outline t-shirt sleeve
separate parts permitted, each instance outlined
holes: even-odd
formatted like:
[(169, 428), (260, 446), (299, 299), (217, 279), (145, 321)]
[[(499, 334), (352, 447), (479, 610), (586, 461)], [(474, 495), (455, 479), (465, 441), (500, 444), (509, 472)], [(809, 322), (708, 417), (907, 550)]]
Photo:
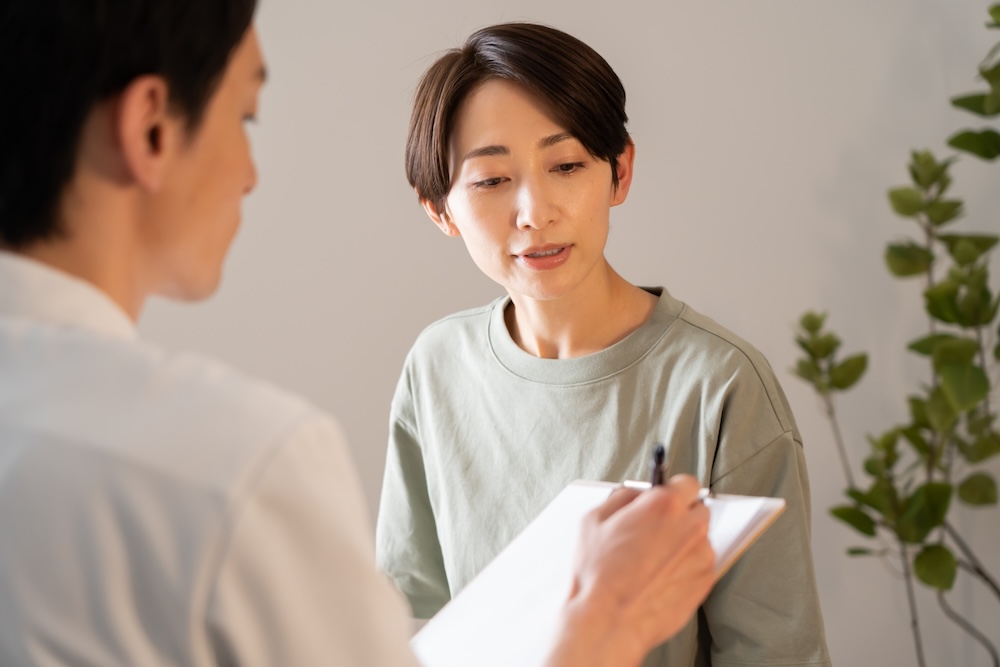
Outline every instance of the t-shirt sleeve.
[(373, 564), (371, 532), (360, 486), (339, 428), (329, 419), (317, 418), (297, 429), (275, 452), (247, 487), (244, 498), (236, 504), (229, 538), (221, 547), (217, 573), (207, 601), (208, 633), (216, 664), (237, 664), (245, 667), (283, 665), (417, 665), (408, 647), (409, 623), (403, 600)]
[(819, 666), (830, 664), (815, 577), (811, 548), (809, 486), (803, 448), (779, 386), (773, 377), (752, 374), (736, 383), (734, 394), (730, 395), (721, 426), (712, 484), (717, 493), (779, 497), (786, 499), (786, 510), (743, 555), (715, 587), (703, 606), (710, 633), (712, 664), (721, 667), (754, 665)]
[(379, 568), (388, 574), (409, 600), (414, 618), (429, 619), (450, 600), (451, 595), (429, 491), (422, 446), (411, 421), (413, 410), (405, 371), (393, 402), (385, 470), (376, 529), (376, 561)]

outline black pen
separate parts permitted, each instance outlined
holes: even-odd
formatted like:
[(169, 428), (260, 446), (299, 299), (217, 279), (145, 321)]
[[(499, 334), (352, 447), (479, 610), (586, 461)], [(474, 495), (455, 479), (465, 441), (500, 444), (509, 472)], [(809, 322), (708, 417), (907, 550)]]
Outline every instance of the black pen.
[(654, 449), (653, 458), (651, 467), (650, 482), (651, 486), (658, 486), (663, 484), (664, 480), (663, 469), (663, 465), (665, 457), (665, 450), (662, 444), (657, 444)]

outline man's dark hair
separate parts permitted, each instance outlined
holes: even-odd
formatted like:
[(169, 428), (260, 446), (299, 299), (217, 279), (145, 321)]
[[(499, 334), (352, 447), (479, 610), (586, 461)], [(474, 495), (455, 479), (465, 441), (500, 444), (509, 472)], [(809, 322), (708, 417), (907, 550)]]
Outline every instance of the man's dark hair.
[(73, 175), (83, 123), (95, 105), (121, 92), (138, 76), (154, 73), (166, 79), (170, 106), (185, 119), (188, 130), (194, 132), (234, 50), (250, 27), (257, 0), (0, 0), (0, 221), (0, 243), (16, 249), (62, 232), (56, 211), (61, 194)]
[(617, 160), (629, 143), (624, 87), (612, 68), (596, 51), (575, 37), (550, 27), (528, 23), (507, 23), (484, 28), (473, 33), (462, 48), (450, 50), (431, 66), (418, 84), (410, 123), (405, 156), (407, 178), (421, 199), (429, 200), (440, 213), (451, 186), (449, 163), (449, 146), (456, 113), (463, 100), (480, 84), (493, 79), (507, 80), (523, 86), (540, 100), (557, 121), (567, 129), (594, 157), (611, 163), (613, 186), (618, 187)]

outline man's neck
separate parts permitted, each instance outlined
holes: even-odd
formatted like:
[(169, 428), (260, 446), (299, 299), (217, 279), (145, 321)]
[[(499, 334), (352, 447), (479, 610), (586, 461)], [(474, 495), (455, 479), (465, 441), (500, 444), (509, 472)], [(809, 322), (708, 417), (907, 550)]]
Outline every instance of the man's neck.
[(123, 310), (133, 321), (137, 321), (149, 293), (137, 253), (137, 244), (134, 234), (134, 226), (129, 223), (127, 202), (114, 206), (95, 206), (93, 199), (75, 194), (71, 189), (64, 198), (61, 210), (61, 231), (52, 237), (12, 251), (90, 283), (103, 292)]

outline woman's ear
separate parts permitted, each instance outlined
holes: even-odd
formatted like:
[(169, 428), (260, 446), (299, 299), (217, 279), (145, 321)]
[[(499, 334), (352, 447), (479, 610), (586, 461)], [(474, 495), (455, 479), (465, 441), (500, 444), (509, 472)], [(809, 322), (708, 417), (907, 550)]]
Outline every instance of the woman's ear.
[(162, 185), (173, 147), (179, 145), (178, 133), (185, 132), (183, 120), (170, 113), (168, 88), (164, 78), (153, 75), (136, 77), (122, 92), (119, 97), (114, 129), (124, 165), (132, 179), (141, 186), (152, 191), (158, 190)]
[(441, 231), (448, 236), (456, 237), (461, 235), (457, 227), (452, 221), (450, 215), (447, 210), (439, 211), (433, 202), (427, 199), (420, 198), (420, 202), (428, 216)]
[(627, 197), (630, 187), (632, 179), (635, 154), (635, 146), (631, 138), (629, 138), (623, 152), (617, 157), (613, 166), (616, 169), (618, 177), (618, 184), (612, 193), (611, 206), (615, 206), (624, 202)]

